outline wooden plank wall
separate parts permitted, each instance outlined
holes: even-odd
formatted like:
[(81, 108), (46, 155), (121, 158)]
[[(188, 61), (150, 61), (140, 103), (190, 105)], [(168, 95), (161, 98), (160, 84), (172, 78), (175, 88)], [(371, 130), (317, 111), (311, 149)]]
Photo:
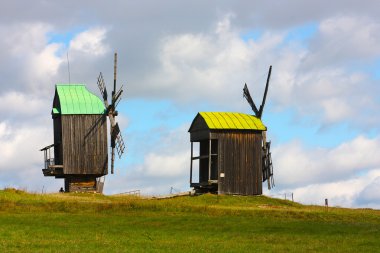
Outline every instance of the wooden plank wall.
[[(219, 193), (249, 195), (258, 195), (262, 194), (262, 139), (261, 132), (241, 132), (226, 131), (224, 132), (212, 133), (211, 135), (213, 139), (218, 139), (218, 158), (219, 178), (218, 189)], [(220, 173), (224, 173), (225, 177), (220, 179)]]
[(63, 156), (64, 174), (89, 175), (105, 175), (108, 171), (107, 127), (106, 120), (106, 115), (62, 115), (62, 138)]

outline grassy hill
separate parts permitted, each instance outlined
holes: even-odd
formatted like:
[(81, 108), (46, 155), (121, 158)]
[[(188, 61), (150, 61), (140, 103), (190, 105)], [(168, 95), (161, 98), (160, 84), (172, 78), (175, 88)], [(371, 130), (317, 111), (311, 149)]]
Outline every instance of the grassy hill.
[(0, 191), (0, 252), (380, 252), (380, 211), (367, 209), (326, 208), (317, 206), (306, 206), (288, 201), (258, 196), (253, 197), (204, 195), (195, 197), (188, 196), (161, 200), (140, 198), (132, 196), (105, 196), (94, 194), (30, 194), (19, 190), (9, 189)]

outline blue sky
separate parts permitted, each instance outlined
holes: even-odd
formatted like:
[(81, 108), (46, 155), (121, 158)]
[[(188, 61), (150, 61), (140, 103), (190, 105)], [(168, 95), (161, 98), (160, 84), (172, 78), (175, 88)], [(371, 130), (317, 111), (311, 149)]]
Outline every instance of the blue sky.
[(120, 114), (119, 121), (127, 147), (127, 154), (116, 162), (116, 174), (107, 176), (105, 189), (107, 194), (139, 189), (145, 194), (161, 194), (169, 192), (171, 187), (181, 190), (188, 190), (190, 145), (188, 129), (193, 119), (199, 111), (226, 111), (252, 113), (241, 92), (246, 82), (256, 103), (260, 104), (269, 65), (274, 66), (263, 119), (272, 143), (276, 188), (264, 194), (281, 197), (285, 192), (293, 192), (297, 202), (317, 204), (329, 197), (331, 205), (380, 208), (380, 194), (371, 190), (380, 186), (380, 141), (378, 112), (380, 108), (380, 35), (380, 24), (377, 1), (370, 1), (366, 4), (324, 1), (306, 4), (298, 0), (291, 5), (255, 1), (236, 3), (225, 1), (195, 3), (163, 1), (159, 2), (142, 1), (139, 5), (129, 0), (114, 6), (95, 0), (90, 6), (79, 2), (75, 9), (64, 3), (52, 1), (48, 8), (41, 0), (34, 3), (6, 1), (0, 19), (0, 31), (5, 39), (0, 42), (0, 66), (4, 73), (0, 93), (0, 108), (14, 108), (11, 116), (6, 109), (0, 109), (0, 145), (2, 149), (0, 187), (12, 186), (38, 192), (43, 188), (50, 193), (62, 186), (62, 181), (42, 177), (42, 155), (37, 149), (52, 142), (52, 124), (49, 112), (54, 92), (54, 84), (67, 82), (67, 52), (69, 53), (72, 82), (85, 83), (90, 90), (99, 95), (95, 80), (101, 70), (110, 88), (113, 66), (113, 52), (118, 51), (118, 84), (124, 84), (125, 91), (118, 109)]

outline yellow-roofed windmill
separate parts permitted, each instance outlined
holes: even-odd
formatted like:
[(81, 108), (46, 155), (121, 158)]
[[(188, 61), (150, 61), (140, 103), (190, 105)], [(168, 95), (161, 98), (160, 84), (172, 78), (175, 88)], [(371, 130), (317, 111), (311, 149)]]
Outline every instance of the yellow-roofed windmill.
[[(194, 119), (189, 129), (191, 146), (190, 167), (190, 187), (194, 187), (195, 191), (199, 193), (208, 192), (223, 194), (254, 195), (258, 195), (262, 194), (262, 182), (271, 178), (272, 180), (269, 186), (273, 186), (273, 173), (269, 150), (270, 144), (266, 142), (266, 126), (262, 123), (261, 118), (267, 93), (271, 69), (270, 69), (262, 105), (258, 111), (254, 104), (246, 86), (243, 93), (254, 107), (255, 115), (232, 112), (199, 112)], [(199, 146), (199, 151), (193, 149), (195, 144), (198, 149)]]

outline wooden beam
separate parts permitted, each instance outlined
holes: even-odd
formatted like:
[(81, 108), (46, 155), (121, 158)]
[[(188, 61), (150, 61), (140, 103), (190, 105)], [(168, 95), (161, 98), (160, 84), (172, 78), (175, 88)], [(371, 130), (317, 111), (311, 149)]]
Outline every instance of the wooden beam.
[(65, 166), (61, 165), (50, 165), (47, 167), (52, 168), (62, 168)]
[(208, 180), (212, 179), (211, 178), (211, 137), (209, 140), (209, 156), (208, 171)]
[(191, 152), (190, 167), (190, 186), (192, 183), (192, 172), (193, 158), (193, 142), (191, 142)]
[[(201, 155), (203, 156), (192, 157), (192, 160), (204, 159), (209, 158), (209, 155)], [(215, 156), (217, 154), (211, 154), (211, 156)]]

